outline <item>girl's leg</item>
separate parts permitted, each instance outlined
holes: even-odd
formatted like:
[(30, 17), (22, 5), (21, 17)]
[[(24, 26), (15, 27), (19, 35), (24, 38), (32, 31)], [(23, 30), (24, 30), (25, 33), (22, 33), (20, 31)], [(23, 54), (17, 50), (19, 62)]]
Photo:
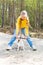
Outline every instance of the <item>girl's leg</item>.
[(27, 41), (31, 48), (33, 45), (33, 43), (30, 37), (28, 36), (26, 40), (27, 40)]
[[(31, 36), (27, 36), (27, 39), (26, 39), (28, 43), (33, 50), (33, 51), (37, 51), (36, 50), (35, 46), (34, 46), (32, 41), (30, 37)], [(22, 29), (21, 31), (25, 36), (25, 29)]]
[(23, 29), (25, 28), (21, 29), (22, 34), (25, 35), (25, 29)]
[(12, 46), (14, 41), (16, 40), (16, 37), (12, 37), (9, 43), (7, 44), (10, 46)]
[(15, 30), (13, 36), (8, 44), (10, 46), (12, 46), (14, 41), (16, 40), (16, 33), (15, 35), (16, 31)]
[(27, 40), (27, 41), (30, 46), (33, 50), (33, 51), (37, 51), (36, 50), (35, 46), (34, 46), (32, 41), (30, 37), (28, 35)]

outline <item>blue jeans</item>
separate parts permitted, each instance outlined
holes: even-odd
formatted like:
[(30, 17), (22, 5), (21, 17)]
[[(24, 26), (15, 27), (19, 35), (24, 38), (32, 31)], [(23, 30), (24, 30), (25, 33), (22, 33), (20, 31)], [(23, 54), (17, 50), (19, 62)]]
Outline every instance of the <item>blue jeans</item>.
[[(14, 31), (14, 35), (13, 36), (8, 44), (10, 46), (12, 46), (14, 41), (16, 40), (16, 31)], [(29, 35), (26, 40), (27, 40), (27, 41), (31, 48), (33, 45), (32, 41)], [(25, 29), (23, 29), (25, 28), (21, 29), (22, 34), (26, 35), (25, 34)]]

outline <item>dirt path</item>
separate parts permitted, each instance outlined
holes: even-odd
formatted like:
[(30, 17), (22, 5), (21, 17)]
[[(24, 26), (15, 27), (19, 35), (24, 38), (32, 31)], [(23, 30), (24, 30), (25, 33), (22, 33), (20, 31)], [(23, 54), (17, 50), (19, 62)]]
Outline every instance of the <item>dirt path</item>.
[[(5, 50), (6, 46), (10, 39), (11, 39), (12, 35), (4, 34), (5, 33), (0, 33), (0, 65), (43, 65), (43, 39), (33, 38), (32, 39), (34, 44), (36, 45), (37, 51), (32, 51), (28, 45), (28, 43), (27, 45), (25, 40), (25, 51), (15, 51), (15, 49), (14, 49), (9, 52), (8, 52)], [(14, 44), (14, 46), (15, 46), (15, 45)]]

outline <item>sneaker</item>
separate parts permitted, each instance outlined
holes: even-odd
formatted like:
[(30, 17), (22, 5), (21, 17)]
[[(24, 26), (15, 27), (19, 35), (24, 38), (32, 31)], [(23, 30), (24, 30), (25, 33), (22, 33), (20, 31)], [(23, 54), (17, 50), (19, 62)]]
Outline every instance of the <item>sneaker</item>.
[(33, 49), (33, 51), (36, 51), (38, 49)]
[(8, 51), (12, 49), (11, 46), (8, 46), (6, 50)]
[(32, 51), (36, 51), (37, 50), (35, 46), (33, 45), (32, 49), (34, 50)]

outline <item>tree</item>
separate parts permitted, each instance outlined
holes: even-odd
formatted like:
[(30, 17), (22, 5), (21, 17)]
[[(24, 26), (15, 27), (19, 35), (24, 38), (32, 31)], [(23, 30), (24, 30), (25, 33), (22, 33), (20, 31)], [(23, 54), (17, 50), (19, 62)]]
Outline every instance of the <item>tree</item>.
[(4, 0), (2, 2), (2, 23), (1, 27), (5, 26), (4, 25)]

